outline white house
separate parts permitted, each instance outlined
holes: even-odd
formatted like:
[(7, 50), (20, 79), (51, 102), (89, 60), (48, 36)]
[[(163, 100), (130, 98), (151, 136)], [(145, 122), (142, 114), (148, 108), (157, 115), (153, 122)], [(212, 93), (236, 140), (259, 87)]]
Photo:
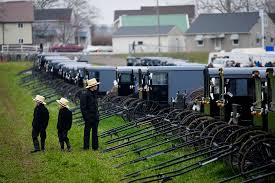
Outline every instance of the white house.
[(13, 1), (9, 2), (0, 2), (0, 50), (2, 45), (14, 45), (31, 44), (33, 43), (32, 36), (32, 24), (34, 20), (33, 11), (33, 6), (32, 2), (24, 1)]
[[(175, 26), (166, 25), (168, 26), (160, 26), (158, 29), (158, 26), (138, 26), (120, 27), (117, 31), (113, 33), (112, 40), (114, 53), (119, 53), (140, 52), (156, 52), (160, 49), (161, 52), (179, 52), (184, 51), (185, 48), (183, 32)], [(160, 48), (159, 46), (159, 37), (160, 39)]]

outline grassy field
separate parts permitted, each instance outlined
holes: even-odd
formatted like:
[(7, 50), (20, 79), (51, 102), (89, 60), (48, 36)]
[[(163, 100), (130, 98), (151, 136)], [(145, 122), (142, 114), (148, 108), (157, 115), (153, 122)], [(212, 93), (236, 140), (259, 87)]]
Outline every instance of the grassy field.
[[(208, 52), (180, 52), (178, 53), (159, 53), (161, 54), (155, 53), (138, 53), (131, 55), (134, 56), (138, 57), (147, 56), (157, 56), (170, 57), (180, 59), (186, 59), (192, 62), (200, 63), (205, 64), (209, 63), (208, 62)], [(129, 55), (121, 55), (119, 56), (126, 59)]]
[[(83, 126), (74, 124), (69, 134), (73, 149), (72, 152), (60, 152), (56, 128), (58, 108), (56, 103), (47, 106), (50, 112), (50, 119), (49, 126), (47, 130), (46, 149), (45, 153), (30, 154), (29, 151), (32, 150), (31, 126), (34, 104), (32, 100), (33, 95), (29, 89), (21, 87), (18, 83), (19, 78), (15, 75), (20, 71), (31, 66), (27, 63), (4, 63), (0, 65), (0, 148), (0, 182), (92, 182), (96, 183), (101, 182), (119, 182), (123, 174), (136, 171), (140, 169), (193, 151), (190, 149), (181, 149), (168, 154), (153, 158), (148, 161), (126, 166), (120, 169), (114, 168), (115, 165), (137, 158), (139, 155), (132, 154), (120, 159), (110, 160), (110, 156), (130, 149), (125, 147), (115, 152), (103, 154), (99, 151), (82, 151), (83, 131)], [(207, 166), (174, 179), (170, 182), (200, 182), (204, 183), (214, 182), (232, 174), (232, 173), (223, 163), (219, 162)], [(113, 117), (100, 122), (99, 133), (124, 123), (122, 119), (118, 117)], [(145, 155), (155, 151), (171, 147), (172, 144), (167, 144), (160, 147), (145, 151), (141, 155)], [(195, 161), (195, 160), (169, 168), (164, 169), (165, 172), (181, 168)], [(100, 151), (107, 147), (104, 142), (110, 138), (100, 139)], [(157, 138), (138, 144), (140, 146), (146, 143), (158, 142), (161, 138)], [(151, 171), (144, 174), (145, 175), (156, 173)]]

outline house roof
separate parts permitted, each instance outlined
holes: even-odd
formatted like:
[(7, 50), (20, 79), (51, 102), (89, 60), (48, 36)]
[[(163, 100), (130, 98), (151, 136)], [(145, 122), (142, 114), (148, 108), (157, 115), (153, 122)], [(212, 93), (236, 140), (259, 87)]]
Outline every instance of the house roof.
[[(170, 14), (188, 14), (189, 19), (193, 19), (195, 15), (195, 6), (193, 5), (182, 5), (180, 6), (159, 6), (159, 12), (161, 15)], [(156, 13), (156, 7), (154, 6), (142, 6), (140, 10), (115, 10), (114, 17), (114, 21), (118, 19), (120, 16), (125, 15), (130, 15), (128, 16), (135, 15), (155, 15)]]
[(193, 23), (187, 31), (186, 33), (195, 34), (202, 34), (221, 33), (246, 33), (250, 32), (251, 28), (258, 22), (259, 18), (259, 13), (257, 12), (249, 12), (247, 13), (234, 13), (212, 14), (201, 14)]
[[(135, 36), (154, 36), (158, 35), (158, 26), (129, 26), (125, 27), (121, 27), (116, 31), (113, 33), (113, 37), (125, 37), (130, 36), (128, 37)], [(160, 27), (159, 31), (160, 35), (168, 35), (168, 33), (176, 26), (168, 25), (166, 26), (160, 26)]]
[(275, 25), (275, 13), (270, 13), (268, 14), (271, 19)]
[(32, 2), (28, 1), (11, 1), (9, 2), (0, 2), (0, 22), (10, 22), (8, 23), (17, 22), (33, 22), (34, 18), (34, 14), (33, 13), (34, 8)]
[(35, 21), (36, 20), (65, 20), (69, 21), (71, 20), (72, 10), (73, 9), (68, 8), (64, 9), (65, 8), (61, 9), (36, 9), (34, 12)]

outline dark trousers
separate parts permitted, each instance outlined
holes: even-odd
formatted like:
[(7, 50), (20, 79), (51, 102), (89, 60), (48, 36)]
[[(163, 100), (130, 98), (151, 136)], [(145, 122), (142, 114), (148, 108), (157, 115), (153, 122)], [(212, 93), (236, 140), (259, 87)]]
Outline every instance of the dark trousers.
[(93, 124), (93, 125), (85, 123), (84, 132), (84, 149), (89, 149), (90, 145), (90, 132), (92, 128), (92, 148), (93, 150), (97, 150), (99, 145), (98, 144), (98, 124)]
[(44, 150), (45, 148), (46, 131), (45, 129), (37, 129), (33, 128), (32, 131), (32, 136), (34, 148), (36, 150), (40, 150), (40, 146), (38, 138), (38, 136), (40, 136), (41, 142), (41, 150)]
[(64, 143), (66, 143), (68, 149), (72, 148), (71, 147), (69, 140), (68, 136), (67, 138), (68, 132), (69, 131), (63, 130), (58, 130), (58, 135), (61, 148), (62, 149), (64, 149)]

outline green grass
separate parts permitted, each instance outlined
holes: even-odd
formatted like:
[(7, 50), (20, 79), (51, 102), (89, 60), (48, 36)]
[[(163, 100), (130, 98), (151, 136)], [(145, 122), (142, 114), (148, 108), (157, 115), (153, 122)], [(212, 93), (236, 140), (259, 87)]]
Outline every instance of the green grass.
[[(186, 59), (192, 62), (206, 64), (208, 63), (208, 52), (178, 52), (176, 53), (159, 53), (161, 54), (155, 53), (137, 53), (130, 56), (134, 56), (139, 57), (148, 56), (155, 56), (170, 57), (180, 59)], [(119, 56), (126, 59), (129, 55), (125, 54), (124, 54), (119, 55)]]
[[(30, 154), (29, 151), (32, 150), (31, 130), (31, 126), (34, 104), (32, 100), (33, 95), (29, 89), (18, 86), (19, 78), (15, 76), (19, 71), (30, 67), (30, 63), (6, 63), (0, 65), (0, 156), (0, 182), (96, 182), (119, 182), (123, 174), (136, 171), (140, 169), (193, 151), (192, 148), (180, 149), (171, 153), (153, 158), (148, 161), (126, 166), (119, 169), (113, 168), (113, 166), (139, 157), (135, 154), (130, 154), (123, 158), (110, 160), (110, 156), (129, 149), (125, 148), (109, 153), (103, 153), (91, 151), (82, 151), (83, 139), (83, 126), (76, 125), (74, 124), (69, 134), (73, 149), (70, 153), (67, 152), (63, 153), (59, 151), (59, 146), (56, 127), (58, 109), (56, 104), (47, 105), (50, 113), (50, 119), (49, 126), (47, 130), (46, 149), (45, 153)], [(222, 162), (218, 162), (188, 173), (184, 175), (176, 178), (171, 182), (214, 182), (232, 174), (232, 173)], [(118, 117), (113, 117), (100, 122), (99, 133), (125, 123)], [(171, 146), (173, 144), (167, 144), (160, 147), (148, 150), (142, 153), (142, 156)], [(169, 168), (164, 169), (165, 172), (181, 168), (195, 161), (194, 160)], [(107, 147), (105, 143), (111, 137), (100, 139), (100, 148), (101, 150)], [(140, 146), (145, 144), (159, 141), (162, 138), (157, 138), (141, 143), (135, 146)], [(159, 172), (155, 171), (147, 171), (142, 175), (149, 175)]]
[(31, 93), (25, 89), (18, 86), (18, 79), (14, 76), (17, 72), (30, 66), (29, 64), (20, 65), (15, 63), (0, 64), (1, 104), (0, 132), (1, 139), (0, 154), (1, 152), (0, 160), (3, 162), (0, 168), (0, 182), (46, 182), (48, 179), (51, 182), (119, 182), (120, 176), (120, 172), (112, 168), (110, 163), (102, 158), (99, 152), (86, 151), (82, 151), (83, 127), (73, 126), (69, 134), (73, 148), (73, 153), (60, 153), (59, 148), (56, 126), (58, 109), (56, 103), (48, 106), (50, 114), (50, 120), (47, 132), (46, 146), (47, 150), (45, 153), (29, 154), (29, 151), (32, 150), (31, 129), (31, 124), (34, 105), (32, 98)]

